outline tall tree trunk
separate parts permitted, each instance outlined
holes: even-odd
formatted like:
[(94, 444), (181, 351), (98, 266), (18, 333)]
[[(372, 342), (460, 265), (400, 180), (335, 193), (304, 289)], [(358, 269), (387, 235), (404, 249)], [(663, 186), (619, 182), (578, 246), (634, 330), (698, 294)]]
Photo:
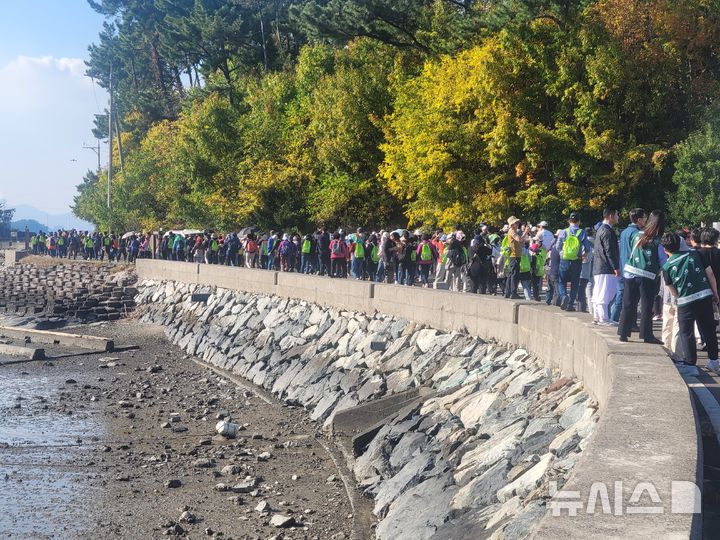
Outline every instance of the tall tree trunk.
[(263, 21), (262, 10), (260, 13), (260, 27), (261, 31), (262, 45), (264, 60), (264, 66), (266, 73), (268, 70), (268, 57), (266, 45), (266, 41), (264, 29), (264, 25)]

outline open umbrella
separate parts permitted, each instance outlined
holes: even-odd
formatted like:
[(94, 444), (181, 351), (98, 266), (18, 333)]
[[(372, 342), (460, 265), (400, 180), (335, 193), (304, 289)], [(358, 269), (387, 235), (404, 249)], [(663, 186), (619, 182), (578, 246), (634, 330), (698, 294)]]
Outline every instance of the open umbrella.
[(252, 227), (246, 227), (239, 231), (239, 235), (243, 236), (247, 236), (248, 234), (258, 232), (259, 228), (255, 226), (250, 226)]
[(140, 233), (132, 231), (124, 234), (121, 238), (124, 239), (128, 239), (133, 236), (139, 236), (140, 234)]

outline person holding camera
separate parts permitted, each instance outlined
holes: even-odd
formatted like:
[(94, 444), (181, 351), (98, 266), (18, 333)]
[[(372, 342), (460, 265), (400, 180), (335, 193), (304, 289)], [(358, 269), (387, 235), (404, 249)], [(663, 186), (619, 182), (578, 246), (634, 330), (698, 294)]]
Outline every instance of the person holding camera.
[(521, 220), (512, 215), (507, 221), (509, 228), (506, 239), (503, 256), (508, 258), (508, 274), (506, 279), (505, 298), (516, 299), (522, 298), (516, 293), (520, 282), (520, 260), (523, 254), (523, 248), (525, 244), (530, 238), (531, 229), (529, 225), (521, 226)]

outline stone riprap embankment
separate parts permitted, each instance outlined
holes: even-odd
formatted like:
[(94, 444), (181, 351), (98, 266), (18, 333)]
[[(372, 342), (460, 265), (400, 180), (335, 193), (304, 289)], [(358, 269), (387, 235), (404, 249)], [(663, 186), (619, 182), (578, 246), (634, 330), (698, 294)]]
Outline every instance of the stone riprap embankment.
[(137, 279), (132, 271), (119, 271), (113, 265), (71, 263), (48, 266), (38, 266), (30, 264), (20, 264), (0, 270), (0, 312), (23, 317), (34, 317), (36, 321), (69, 319), (84, 322), (116, 320), (125, 315), (134, 308), (134, 300), (137, 290), (134, 286)]
[[(234, 373), (272, 392), (279, 399), (304, 406), (312, 418), (331, 430), (336, 413), (419, 387), (427, 388), (426, 400), (417, 400), (390, 417), (359, 451), (352, 465), (359, 489), (374, 501), (374, 514), (380, 520), (375, 533), (379, 539), (526, 538), (546, 513), (550, 481), (556, 481), (558, 489), (565, 483), (598, 419), (597, 408), (578, 383), (558, 376), (521, 350), (510, 350), (462, 333), (445, 333), (392, 317), (340, 311), (290, 299), (178, 283), (143, 281), (136, 301), (141, 307), (143, 321), (165, 326), (169, 338), (181, 348), (215, 366)], [(210, 292), (206, 302), (193, 302), (192, 293)]]

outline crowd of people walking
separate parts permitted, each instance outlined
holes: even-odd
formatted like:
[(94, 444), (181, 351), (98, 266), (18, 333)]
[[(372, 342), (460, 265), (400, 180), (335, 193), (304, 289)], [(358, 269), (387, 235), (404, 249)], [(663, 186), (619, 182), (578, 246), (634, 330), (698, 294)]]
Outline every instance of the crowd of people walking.
[(151, 258), (151, 251), (149, 245), (150, 235), (126, 235), (120, 236), (113, 233), (90, 232), (73, 230), (69, 231), (46, 232), (41, 231), (36, 234), (32, 234), (29, 240), (29, 248), (34, 255), (44, 255), (75, 260), (79, 258), (83, 260), (89, 260), (134, 262), (138, 258)]
[[(304, 235), (273, 231), (263, 234), (254, 229), (238, 233), (220, 234), (212, 231), (168, 232), (161, 236), (65, 231), (33, 235), (30, 245), (34, 253), (60, 257), (132, 262), (141, 257), (282, 271), (444, 289), (453, 291), (496, 295), (545, 303), (567, 311), (591, 312), (594, 324), (616, 327), (619, 341), (627, 342), (634, 330), (645, 343), (664, 345), (682, 365), (696, 365), (698, 344), (708, 351), (710, 369), (720, 373), (716, 333), (720, 271), (719, 231), (708, 228), (669, 232), (663, 212), (634, 209), (629, 213), (629, 225), (618, 235), (619, 214), (616, 209), (606, 208), (601, 222), (583, 229), (580, 214), (570, 213), (566, 226), (553, 233), (544, 220), (533, 226), (512, 215), (501, 230), (480, 225), (469, 239), (458, 225), (451, 233), (436, 229), (435, 233), (402, 229), (370, 232), (358, 227), (354, 232), (322, 228)], [(652, 322), (662, 320), (662, 340), (655, 336)]]

